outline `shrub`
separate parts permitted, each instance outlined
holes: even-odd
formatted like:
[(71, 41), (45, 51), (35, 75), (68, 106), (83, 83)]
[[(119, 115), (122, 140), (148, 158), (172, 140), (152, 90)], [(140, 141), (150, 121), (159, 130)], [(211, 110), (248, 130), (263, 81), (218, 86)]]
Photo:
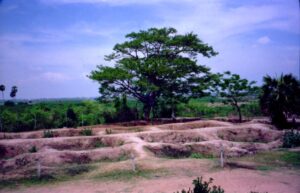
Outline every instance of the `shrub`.
[(214, 158), (213, 155), (207, 155), (199, 153), (192, 153), (190, 156), (190, 158), (201, 159), (210, 159)]
[(112, 134), (112, 129), (107, 129), (109, 128), (105, 129), (105, 133), (108, 134)]
[(37, 150), (36, 146), (32, 146), (29, 150), (30, 153), (36, 153), (37, 151)]
[(93, 129), (84, 128), (86, 129), (84, 129), (80, 131), (80, 135), (87, 136), (92, 136), (93, 135), (92, 130)]
[(300, 133), (299, 131), (291, 130), (290, 131), (286, 131), (284, 134), (283, 141), (283, 147), (285, 148), (289, 148), (296, 147), (300, 146)]
[[(211, 178), (210, 177), (209, 181), (203, 181), (203, 179), (201, 176), (200, 178), (198, 177), (197, 179), (193, 180), (193, 183), (194, 187), (192, 191), (190, 188), (188, 190), (184, 190), (184, 188), (181, 192), (177, 191), (177, 193), (225, 193), (224, 189), (223, 189), (219, 186), (215, 186), (214, 184), (211, 188), (210, 186), (212, 183), (213, 179)], [(249, 193), (258, 193), (260, 192), (256, 192), (252, 191)], [(267, 193), (266, 191), (265, 193)]]
[[(183, 193), (224, 193), (225, 191), (219, 186), (215, 186), (209, 187), (213, 180), (214, 179), (210, 178), (209, 181), (203, 181), (203, 179), (201, 176), (200, 178), (198, 177), (197, 179), (193, 180), (193, 183), (194, 187), (192, 191), (191, 189), (185, 190), (184, 189), (180, 192)], [(181, 193), (179, 192), (177, 191), (177, 193)]]
[(44, 130), (43, 137), (46, 138), (50, 138), (54, 137), (54, 135), (53, 131), (49, 130)]
[(94, 143), (94, 147), (97, 148), (105, 147), (106, 145), (101, 142), (103, 141), (98, 140)]

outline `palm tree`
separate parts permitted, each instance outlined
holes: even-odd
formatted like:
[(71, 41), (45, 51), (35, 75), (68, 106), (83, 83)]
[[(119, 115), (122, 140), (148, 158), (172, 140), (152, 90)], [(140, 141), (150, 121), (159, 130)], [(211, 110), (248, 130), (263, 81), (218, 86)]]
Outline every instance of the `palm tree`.
[(0, 85), (0, 90), (2, 93), (2, 98), (4, 101), (4, 97), (5, 85)]
[(10, 97), (12, 98), (16, 97), (17, 90), (18, 92), (17, 86), (13, 86), (10, 93)]
[(291, 73), (286, 75), (282, 75), (278, 78), (273, 78), (269, 76), (265, 76), (263, 80), (264, 83), (262, 87), (262, 93), (260, 97), (260, 102), (262, 111), (270, 115), (273, 124), (277, 125), (279, 127), (283, 128), (287, 126), (287, 119), (289, 115), (294, 114), (300, 114), (300, 83)]

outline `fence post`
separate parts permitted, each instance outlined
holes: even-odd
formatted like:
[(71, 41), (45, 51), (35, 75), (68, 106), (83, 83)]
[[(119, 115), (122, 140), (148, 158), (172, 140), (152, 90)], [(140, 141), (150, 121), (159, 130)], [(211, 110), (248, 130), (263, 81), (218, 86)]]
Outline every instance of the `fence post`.
[(40, 160), (37, 160), (37, 176), (39, 180), (41, 176), (41, 165)]
[(221, 145), (220, 158), (220, 165), (223, 169), (224, 165), (224, 149), (222, 143)]
[(132, 170), (135, 172), (136, 172), (136, 167), (134, 154), (132, 152), (130, 157), (131, 157)]

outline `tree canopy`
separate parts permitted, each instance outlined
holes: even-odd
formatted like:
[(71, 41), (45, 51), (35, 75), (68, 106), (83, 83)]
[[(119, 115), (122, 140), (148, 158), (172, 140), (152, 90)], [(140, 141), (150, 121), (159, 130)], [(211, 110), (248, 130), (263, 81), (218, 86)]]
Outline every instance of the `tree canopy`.
[(241, 123), (242, 119), (242, 115), (240, 106), (240, 102), (246, 101), (245, 100), (247, 96), (248, 98), (251, 94), (255, 94), (255, 93), (258, 89), (258, 87), (254, 86), (255, 82), (253, 81), (249, 82), (247, 79), (243, 79), (237, 74), (230, 74), (232, 73), (228, 71), (223, 74), (217, 74), (215, 80), (217, 81), (213, 88), (214, 89), (216, 90), (220, 97), (224, 98), (225, 99), (223, 102), (227, 103), (233, 106), (237, 111), (239, 115), (239, 120)]
[(273, 123), (279, 127), (287, 127), (287, 117), (292, 114), (300, 115), (300, 82), (291, 74), (286, 75), (282, 75), (277, 78), (273, 78), (269, 76), (265, 76), (263, 80), (264, 82), (262, 89), (262, 93), (260, 97), (260, 102), (262, 111), (270, 115)]
[(98, 65), (96, 70), (92, 71), (89, 77), (93, 80), (97, 81), (100, 85), (99, 91), (102, 98), (110, 98), (124, 94), (135, 98), (144, 104), (144, 108), (145, 118), (148, 119), (151, 111), (155, 105), (159, 97), (175, 98), (179, 99), (185, 97), (200, 96), (206, 88), (206, 84), (209, 79), (209, 68), (203, 65), (198, 65), (197, 60), (198, 54), (208, 58), (217, 54), (212, 47), (202, 42), (196, 34), (190, 33), (182, 35), (178, 34), (175, 28), (151, 28), (146, 31), (142, 30), (138, 32), (133, 32), (126, 35), (127, 41), (115, 45), (113, 49), (113, 53), (105, 57), (106, 60), (115, 62), (113, 67)]

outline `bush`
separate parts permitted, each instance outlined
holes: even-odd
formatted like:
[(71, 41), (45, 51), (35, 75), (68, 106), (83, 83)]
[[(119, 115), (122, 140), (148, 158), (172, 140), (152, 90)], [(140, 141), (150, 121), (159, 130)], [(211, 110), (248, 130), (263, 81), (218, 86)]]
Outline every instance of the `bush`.
[(105, 133), (109, 135), (110, 134), (112, 134), (112, 129), (107, 128), (106, 130), (105, 128)]
[(36, 146), (32, 146), (29, 150), (30, 153), (36, 153), (37, 151), (37, 150)]
[(190, 158), (199, 159), (210, 159), (214, 158), (213, 155), (207, 155), (199, 153), (192, 153), (190, 156)]
[(296, 147), (300, 146), (300, 133), (299, 131), (291, 130), (290, 131), (286, 131), (284, 134), (283, 141), (283, 147), (285, 148), (289, 148)]
[[(187, 191), (183, 189), (181, 192), (182, 193), (224, 193), (225, 191), (219, 186), (215, 186), (209, 187), (213, 180), (214, 179), (210, 178), (209, 181), (203, 181), (203, 179), (201, 176), (200, 178), (198, 177), (197, 179), (193, 180), (194, 187), (193, 190), (189, 189)], [(177, 191), (177, 193), (181, 193), (179, 192)]]
[[(201, 176), (200, 178), (198, 177), (197, 179), (193, 180), (193, 183), (194, 187), (192, 191), (190, 188), (187, 190), (182, 189), (181, 193), (220, 193), (225, 193), (224, 189), (223, 189), (219, 186), (215, 186), (214, 184), (211, 188), (210, 186), (212, 183), (213, 179), (211, 178), (210, 177), (209, 181), (203, 181), (203, 179)], [(255, 192), (251, 191), (250, 193), (258, 193), (260, 192)], [(180, 193), (178, 190), (177, 193)]]
[(44, 130), (43, 137), (46, 138), (50, 138), (54, 137), (54, 135), (53, 131), (49, 130)]
[(93, 135), (92, 130), (93, 129), (84, 128), (86, 129), (84, 129), (80, 131), (80, 135), (87, 136), (92, 136)]

